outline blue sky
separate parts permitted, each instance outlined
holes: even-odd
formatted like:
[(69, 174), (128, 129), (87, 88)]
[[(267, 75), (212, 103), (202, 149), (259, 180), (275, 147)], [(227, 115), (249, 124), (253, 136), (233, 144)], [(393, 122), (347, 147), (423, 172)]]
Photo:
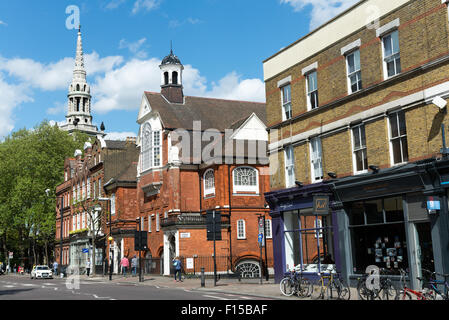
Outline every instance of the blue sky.
[(68, 6), (74, 5), (79, 8), (88, 81), (91, 87), (94, 123), (99, 125), (103, 120), (110, 138), (120, 138), (137, 134), (138, 128), (136, 122), (139, 105), (144, 90), (160, 92), (159, 62), (170, 52), (170, 41), (173, 41), (174, 52), (184, 64), (184, 93), (188, 95), (257, 101), (265, 101), (262, 61), (296, 40), (356, 2), (357, 0), (136, 0), (40, 0), (0, 0), (0, 139), (13, 131), (23, 128), (31, 128), (45, 119), (59, 122), (65, 121), (67, 89), (71, 81), (76, 45), (77, 31), (66, 27), (66, 21), (72, 17), (65, 12)]

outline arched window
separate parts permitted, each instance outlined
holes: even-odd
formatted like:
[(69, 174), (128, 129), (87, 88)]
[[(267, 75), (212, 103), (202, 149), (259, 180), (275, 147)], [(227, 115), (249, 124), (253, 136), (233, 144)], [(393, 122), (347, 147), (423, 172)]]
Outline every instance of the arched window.
[(237, 221), (237, 239), (246, 239), (246, 225), (245, 220), (242, 219)]
[(159, 130), (153, 131), (150, 124), (146, 123), (143, 127), (142, 134), (142, 172), (151, 168), (156, 167), (160, 167), (162, 163), (161, 154), (162, 143), (161, 140), (161, 131)]
[(177, 85), (178, 83), (178, 74), (175, 70), (172, 74), (172, 84)]
[(203, 177), (204, 185), (204, 197), (209, 196), (213, 194), (215, 194), (215, 183), (214, 170), (212, 169), (210, 169), (205, 172)]
[(80, 86), (78, 83), (76, 86), (76, 91), (80, 91)]
[(152, 151), (151, 147), (152, 145), (152, 132), (150, 124), (146, 123), (143, 128), (142, 139), (142, 171), (144, 171), (150, 168), (151, 167)]
[(164, 84), (167, 85), (169, 84), (169, 74), (170, 73), (166, 72), (164, 74)]
[(251, 193), (259, 193), (258, 178), (258, 171), (251, 167), (239, 167), (233, 170), (233, 187), (234, 193), (241, 192), (246, 193), (244, 192)]

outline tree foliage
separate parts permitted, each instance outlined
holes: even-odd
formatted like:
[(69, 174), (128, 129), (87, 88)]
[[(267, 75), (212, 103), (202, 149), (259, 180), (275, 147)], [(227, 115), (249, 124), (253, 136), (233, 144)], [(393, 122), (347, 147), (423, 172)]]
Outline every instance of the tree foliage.
[[(13, 133), (5, 138), (0, 144), (0, 241), (2, 245), (0, 249), (4, 259), (7, 251), (14, 251), (14, 258), (22, 258), (33, 257), (34, 261), (28, 263), (35, 263), (42, 262), (43, 257), (36, 254), (44, 249), (48, 256), (48, 249), (52, 247), (54, 242), (56, 222), (56, 215), (55, 210), (56, 200), (54, 194), (56, 187), (64, 181), (64, 162), (67, 157), (73, 157), (74, 149), (82, 149), (84, 143), (90, 139), (87, 135), (80, 133), (69, 134), (59, 129), (57, 125), (52, 126), (46, 120), (31, 130), (23, 129)], [(46, 196), (45, 189), (50, 189), (53, 196)]]

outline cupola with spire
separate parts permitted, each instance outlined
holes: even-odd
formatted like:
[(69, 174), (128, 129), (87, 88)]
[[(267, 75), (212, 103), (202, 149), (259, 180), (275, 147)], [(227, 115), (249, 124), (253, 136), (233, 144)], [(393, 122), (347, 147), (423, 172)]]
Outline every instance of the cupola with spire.
[(182, 73), (184, 68), (180, 60), (173, 52), (173, 48), (170, 49), (170, 54), (165, 57), (162, 61), (160, 66), (161, 72), (161, 92), (164, 97), (171, 103), (176, 103), (180, 104), (184, 103), (183, 87), (182, 82)]

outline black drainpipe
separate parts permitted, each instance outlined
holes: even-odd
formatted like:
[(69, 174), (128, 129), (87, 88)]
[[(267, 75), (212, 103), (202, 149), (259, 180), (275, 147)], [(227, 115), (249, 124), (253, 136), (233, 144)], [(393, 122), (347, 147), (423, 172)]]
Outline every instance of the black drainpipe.
[(231, 200), (231, 185), (232, 181), (231, 180), (230, 166), (228, 163), (228, 186), (229, 206), (229, 219), (230, 225), (229, 230), (229, 234), (230, 258), (231, 270), (233, 270), (232, 251), (232, 224), (231, 213), (232, 209)]

